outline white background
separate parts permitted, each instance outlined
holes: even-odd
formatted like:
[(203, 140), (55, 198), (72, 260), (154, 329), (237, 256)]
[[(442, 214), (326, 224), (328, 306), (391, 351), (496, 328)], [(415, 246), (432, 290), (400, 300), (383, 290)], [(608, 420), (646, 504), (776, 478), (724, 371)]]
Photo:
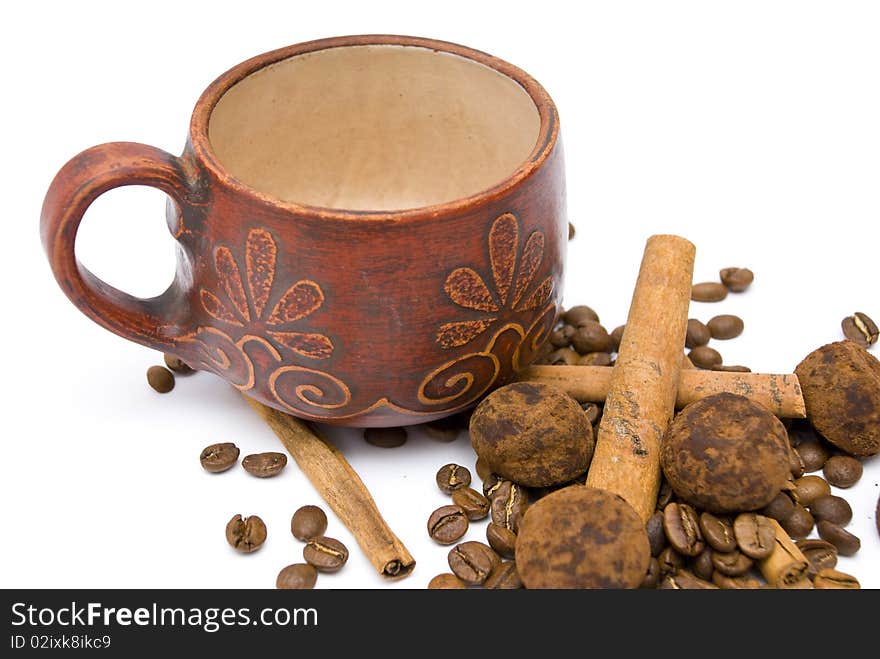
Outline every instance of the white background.
[[(0, 549), (0, 587), (272, 587), (279, 568), (301, 559), (301, 546), (288, 532), (290, 514), (301, 504), (322, 502), (293, 462), (277, 479), (257, 480), (240, 470), (209, 476), (197, 463), (203, 445), (232, 440), (246, 453), (277, 449), (280, 443), (229, 385), (206, 373), (180, 380), (171, 395), (159, 396), (146, 385), (144, 371), (162, 356), (108, 333), (81, 315), (56, 287), (38, 240), (38, 219), (43, 196), (54, 174), (69, 157), (93, 144), (117, 140), (140, 141), (180, 154), (196, 98), (216, 76), (245, 58), (277, 47), (325, 36), (383, 32), (444, 38), (486, 51), (526, 69), (546, 87), (560, 110), (567, 168), (569, 214), (579, 232), (568, 253), (565, 304), (588, 303), (598, 310), (609, 330), (624, 322), (644, 242), (652, 233), (678, 233), (697, 244), (696, 280), (712, 280), (725, 265), (749, 266), (757, 275), (752, 290), (715, 305), (693, 304), (690, 315), (706, 320), (716, 313), (739, 313), (747, 331), (735, 341), (716, 344), (727, 361), (767, 372), (790, 372), (808, 351), (840, 337), (840, 319), (858, 309), (880, 319), (877, 279), (880, 206), (880, 11), (873, 2), (452, 2), (153, 2), (19, 2), (4, 8), (0, 37), (2, 53), (3, 196), (2, 273), (3, 416), (0, 498), (6, 526)], [(417, 558), (416, 571), (406, 580), (390, 583), (377, 576), (343, 525), (331, 513), (328, 533), (347, 543), (352, 555), (344, 571), (319, 577), (319, 588), (420, 588), (445, 568), (446, 549), (431, 542), (424, 527), (430, 511), (449, 500), (434, 486), (435, 469), (452, 460), (473, 467), (474, 456), (465, 435), (453, 444), (436, 443), (415, 430), (405, 447), (386, 451), (366, 445), (355, 430), (332, 435), (368, 485), (390, 524)], [(90, 209), (80, 235), (77, 253), (94, 272), (116, 286), (143, 296), (161, 293), (173, 273), (173, 242), (165, 227), (161, 192), (131, 188), (106, 194)], [(863, 480), (846, 494), (856, 514), (849, 528), (863, 540), (859, 554), (838, 563), (868, 587), (880, 587), (880, 539), (874, 526), (880, 459), (867, 460)], [(238, 556), (224, 542), (224, 524), (235, 513), (262, 515), (270, 538), (257, 554)], [(485, 522), (474, 524), (466, 539), (484, 539)]]

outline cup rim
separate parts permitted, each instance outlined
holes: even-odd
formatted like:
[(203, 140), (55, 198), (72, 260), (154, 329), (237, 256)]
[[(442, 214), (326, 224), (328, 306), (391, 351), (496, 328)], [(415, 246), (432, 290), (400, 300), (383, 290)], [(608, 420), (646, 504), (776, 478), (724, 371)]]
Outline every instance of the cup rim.
[[(195, 157), (219, 181), (237, 193), (252, 197), (272, 206), (298, 214), (318, 217), (323, 220), (367, 220), (400, 223), (457, 214), (492, 202), (510, 191), (537, 171), (552, 152), (558, 139), (559, 121), (555, 105), (546, 90), (525, 71), (503, 60), (483, 52), (455, 43), (423, 37), (381, 34), (370, 34), (324, 38), (291, 45), (263, 53), (237, 64), (214, 80), (205, 90), (197, 101), (190, 123), (190, 142)], [(235, 84), (263, 68), (294, 56), (330, 48), (366, 45), (387, 45), (420, 47), (450, 53), (478, 62), (516, 81), (529, 96), (539, 113), (539, 131), (535, 145), (527, 158), (510, 174), (492, 186), (471, 195), (447, 202), (401, 210), (346, 210), (286, 201), (248, 185), (231, 174), (219, 161), (210, 143), (208, 129), (211, 114), (222, 96)]]

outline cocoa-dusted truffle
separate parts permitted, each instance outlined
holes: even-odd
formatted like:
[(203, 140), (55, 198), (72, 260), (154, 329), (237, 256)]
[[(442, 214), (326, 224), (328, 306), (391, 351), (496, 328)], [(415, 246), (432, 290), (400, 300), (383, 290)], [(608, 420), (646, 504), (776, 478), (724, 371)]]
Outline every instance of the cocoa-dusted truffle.
[(470, 438), (475, 452), (496, 474), (525, 486), (542, 487), (565, 483), (585, 471), (593, 454), (594, 444), (593, 430), (587, 416), (576, 400), (554, 385), (531, 382), (517, 382), (502, 387), (491, 393), (477, 406), (470, 419)]
[(737, 394), (720, 393), (695, 401), (681, 410), (670, 425), (661, 443), (660, 458), (663, 472), (677, 496), (696, 507), (716, 513), (751, 511), (767, 505), (784, 486), (789, 477), (788, 438), (784, 425), (765, 408)]
[(795, 369), (803, 394), (808, 418), (816, 429), (830, 442), (842, 450), (855, 456), (864, 457), (880, 453), (880, 362), (871, 354), (851, 341), (840, 341), (823, 346), (809, 354)]
[(530, 589), (635, 588), (642, 582), (651, 559), (650, 546), (645, 525), (634, 509), (622, 497), (604, 490), (574, 484), (546, 496), (529, 508), (520, 526), (515, 551), (517, 569), (523, 583)]

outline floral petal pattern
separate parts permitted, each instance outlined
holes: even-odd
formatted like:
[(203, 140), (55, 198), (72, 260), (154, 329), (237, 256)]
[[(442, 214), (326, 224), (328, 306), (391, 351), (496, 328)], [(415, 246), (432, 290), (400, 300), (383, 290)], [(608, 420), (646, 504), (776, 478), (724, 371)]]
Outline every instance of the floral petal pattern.
[(536, 308), (548, 301), (551, 295), (553, 286), (552, 277), (548, 276), (541, 283), (525, 300), (515, 307), (515, 311), (524, 311)]
[(334, 346), (329, 338), (324, 335), (315, 333), (283, 332), (269, 331), (268, 333), (276, 340), (300, 355), (316, 359), (324, 359), (329, 358), (332, 354)]
[(516, 263), (516, 251), (519, 239), (519, 229), (517, 219), (509, 212), (498, 217), (494, 222), (489, 233), (489, 253), (495, 286), (502, 305), (505, 303), (512, 280)]
[(445, 290), (452, 301), (463, 307), (476, 310), (493, 312), (497, 311), (498, 307), (482, 278), (470, 268), (464, 267), (457, 269), (450, 273), (445, 282)]
[(512, 305), (516, 305), (520, 300), (531, 282), (542, 261), (544, 248), (544, 236), (542, 232), (535, 231), (529, 236), (523, 249), (513, 297)]
[(447, 349), (464, 345), (485, 331), (495, 321), (495, 317), (482, 320), (477, 320), (453, 322), (441, 325), (437, 335), (436, 340), (442, 348)]
[(219, 279), (230, 300), (245, 322), (251, 319), (239, 269), (231, 252), (226, 246), (220, 246), (215, 253), (215, 265)]
[(252, 229), (248, 234), (245, 253), (246, 259), (246, 272), (247, 280), (255, 315), (260, 318), (270, 294), (274, 279), (277, 249), (275, 242), (269, 232), (263, 229)]
[(240, 326), (243, 324), (236, 318), (234, 313), (230, 310), (212, 293), (205, 289), (200, 289), (200, 298), (203, 306), (206, 312), (213, 317), (218, 320)]
[(323, 292), (318, 284), (309, 280), (300, 280), (291, 286), (275, 306), (267, 322), (271, 325), (276, 325), (296, 321), (309, 315), (319, 308), (323, 304), (324, 298)]

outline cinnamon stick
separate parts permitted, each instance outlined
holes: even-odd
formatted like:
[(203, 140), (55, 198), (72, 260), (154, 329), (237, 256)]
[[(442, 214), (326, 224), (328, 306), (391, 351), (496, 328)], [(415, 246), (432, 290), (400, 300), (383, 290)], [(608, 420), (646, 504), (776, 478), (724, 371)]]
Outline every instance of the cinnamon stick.
[(382, 576), (390, 578), (402, 578), (411, 573), (415, 565), (415, 561), (406, 548), (388, 526), (363, 482), (338, 449), (317, 434), (299, 419), (264, 405), (248, 396), (244, 396), (248, 403), (267, 423), (279, 438), (287, 450), (326, 502), (350, 531), (367, 557)]
[(807, 574), (809, 563), (801, 551), (786, 532), (776, 520), (769, 518), (776, 531), (776, 539), (774, 548), (770, 555), (759, 562), (760, 571), (769, 585), (783, 589), (810, 589), (814, 587)]
[[(806, 411), (799, 381), (795, 374), (767, 374), (712, 371), (691, 368), (683, 361), (676, 401), (676, 408), (681, 408), (690, 403), (713, 394), (724, 392), (740, 394), (766, 407), (776, 416), (784, 418), (805, 418)], [(602, 366), (570, 365), (548, 366), (539, 365), (526, 368), (518, 376), (520, 380), (540, 381), (555, 385), (566, 391), (580, 402), (604, 402), (609, 391), (612, 375), (612, 367)]]
[(660, 476), (659, 450), (661, 438), (673, 416), (682, 364), (681, 353), (685, 338), (696, 247), (683, 238), (669, 235), (654, 235), (647, 241), (616, 363), (613, 367), (602, 419), (598, 430), (595, 449), (585, 485), (615, 492), (629, 503), (646, 522), (656, 507)]

